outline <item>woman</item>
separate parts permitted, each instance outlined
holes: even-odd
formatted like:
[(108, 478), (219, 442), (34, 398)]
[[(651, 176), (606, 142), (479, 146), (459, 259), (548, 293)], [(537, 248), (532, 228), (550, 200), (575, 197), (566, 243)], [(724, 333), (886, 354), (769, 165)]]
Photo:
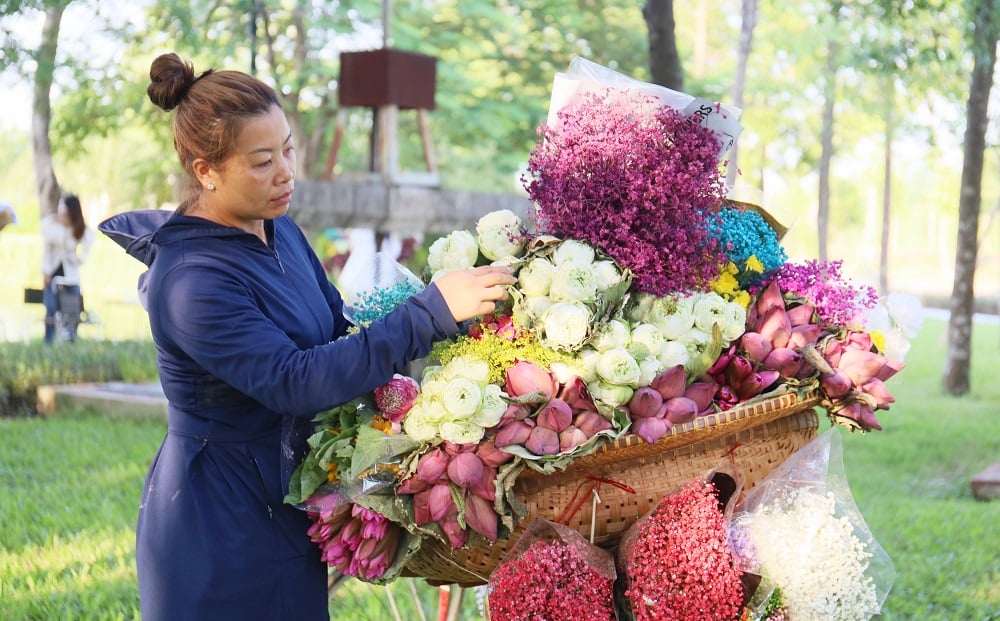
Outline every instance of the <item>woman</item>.
[[(94, 242), (95, 234), (86, 224), (79, 199), (74, 195), (65, 195), (60, 199), (56, 213), (45, 216), (41, 222), (41, 232), (43, 239), (42, 271), (43, 275), (43, 303), (46, 308), (44, 342), (49, 345), (55, 337), (56, 317), (60, 298), (80, 300), (80, 267), (85, 261)], [(66, 321), (67, 340), (75, 340), (79, 318), (78, 310)]]
[(173, 53), (160, 56), (151, 64), (149, 98), (165, 111), (177, 108), (173, 123), (175, 148), (192, 189), (175, 213), (131, 212), (111, 218), (100, 227), (150, 267), (140, 283), (158, 356), (161, 383), (168, 400), (168, 432), (148, 474), (139, 511), (136, 554), (142, 611), (144, 620), (328, 619), (327, 570), (307, 535), (306, 513), (283, 503), (289, 476), (303, 454), (313, 415), (377, 388), (412, 361), (427, 354), (435, 341), (457, 333), (457, 323), (492, 310), (514, 280), (509, 269), (487, 267), (451, 274), (436, 281), (379, 322), (350, 335), (341, 300), (303, 234), (286, 213), (292, 201), (296, 160), (291, 131), (273, 89), (243, 72), (208, 70), (196, 78), (192, 67)]

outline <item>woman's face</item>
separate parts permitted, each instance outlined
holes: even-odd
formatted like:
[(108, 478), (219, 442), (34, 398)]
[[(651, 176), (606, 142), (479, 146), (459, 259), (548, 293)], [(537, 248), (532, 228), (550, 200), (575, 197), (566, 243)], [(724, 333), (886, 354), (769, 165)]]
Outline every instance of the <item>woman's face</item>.
[(202, 202), (221, 223), (246, 229), (258, 226), (261, 220), (278, 218), (288, 211), (293, 191), (296, 160), (292, 136), (286, 117), (280, 107), (273, 106), (268, 112), (249, 119), (237, 138), (233, 154), (217, 169), (212, 169), (206, 178), (215, 186), (215, 190), (205, 190), (202, 195)]

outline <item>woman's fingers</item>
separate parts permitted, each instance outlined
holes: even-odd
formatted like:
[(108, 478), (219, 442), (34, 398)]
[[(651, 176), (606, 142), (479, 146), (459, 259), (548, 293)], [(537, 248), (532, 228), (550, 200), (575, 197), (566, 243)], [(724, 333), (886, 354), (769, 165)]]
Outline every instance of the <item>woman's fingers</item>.
[(506, 286), (516, 283), (511, 267), (483, 266), (468, 270), (451, 272), (440, 277), (435, 281), (456, 321), (460, 322), (495, 310), (495, 302), (507, 298)]

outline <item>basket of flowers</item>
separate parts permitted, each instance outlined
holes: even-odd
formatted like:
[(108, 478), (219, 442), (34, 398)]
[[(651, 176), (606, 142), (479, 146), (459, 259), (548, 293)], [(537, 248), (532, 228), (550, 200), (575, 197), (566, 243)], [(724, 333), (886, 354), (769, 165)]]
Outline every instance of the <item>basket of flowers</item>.
[[(728, 199), (720, 161), (737, 129), (730, 109), (693, 100), (667, 100), (627, 82), (610, 84), (589, 74), (542, 128), (523, 181), (536, 210), (528, 221), (509, 211), (490, 212), (471, 231), (455, 231), (430, 246), (427, 281), (444, 271), (493, 262), (512, 266), (518, 279), (506, 303), (450, 340), (436, 345), (427, 359), (370, 394), (319, 416), (308, 455), (295, 474), (286, 500), (310, 512), (311, 535), (332, 568), (377, 584), (412, 575), (442, 583), (485, 584), (528, 525), (536, 518), (562, 524), (612, 551), (624, 533), (674, 489), (728, 457), (740, 468), (744, 488), (751, 488), (818, 434), (818, 407), (835, 423), (861, 431), (881, 428), (875, 415), (894, 401), (883, 383), (903, 366), (887, 354), (883, 333), (865, 328), (864, 315), (879, 302), (873, 291), (842, 278), (839, 262), (790, 263), (780, 243), (785, 230), (759, 206)], [(400, 268), (395, 282), (358, 295), (353, 317), (360, 330), (423, 286), (426, 281)]]

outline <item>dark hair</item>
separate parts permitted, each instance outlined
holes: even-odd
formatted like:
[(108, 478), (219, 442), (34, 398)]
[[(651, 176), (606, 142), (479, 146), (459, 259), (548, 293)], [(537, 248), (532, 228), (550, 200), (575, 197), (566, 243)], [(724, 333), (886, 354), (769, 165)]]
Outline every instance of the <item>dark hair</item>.
[(61, 199), (66, 208), (66, 212), (70, 222), (74, 238), (80, 240), (83, 236), (85, 231), (86, 225), (82, 210), (81, 204), (78, 197), (72, 194), (65, 194)]
[(174, 145), (181, 164), (188, 178), (192, 190), (200, 191), (193, 169), (193, 161), (200, 158), (216, 167), (232, 153), (237, 136), (248, 119), (268, 112), (271, 107), (280, 105), (276, 91), (258, 79), (242, 72), (206, 70), (196, 78), (192, 64), (184, 61), (175, 53), (166, 53), (157, 57), (151, 65), (147, 94), (154, 104), (166, 111), (177, 108), (173, 123)]

